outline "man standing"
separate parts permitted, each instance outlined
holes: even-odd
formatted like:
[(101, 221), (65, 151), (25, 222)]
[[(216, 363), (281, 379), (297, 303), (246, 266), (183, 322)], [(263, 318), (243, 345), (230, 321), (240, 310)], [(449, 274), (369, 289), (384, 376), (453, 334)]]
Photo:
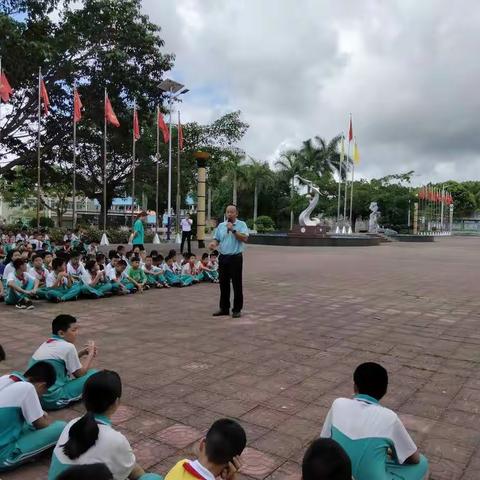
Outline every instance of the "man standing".
[(132, 244), (135, 246), (139, 246), (142, 250), (144, 247), (144, 227), (143, 223), (146, 221), (147, 215), (146, 211), (141, 211), (137, 217), (133, 227), (133, 233)]
[(183, 255), (184, 251), (183, 249), (186, 239), (188, 248), (187, 252), (191, 254), (191, 242), (192, 226), (193, 220), (191, 219), (189, 214), (187, 213), (185, 219), (184, 217), (181, 221), (181, 225), (182, 233), (180, 251)]
[(232, 318), (240, 318), (243, 305), (243, 288), (242, 283), (243, 255), (245, 244), (248, 240), (248, 228), (245, 222), (238, 220), (238, 211), (236, 205), (229, 205), (226, 210), (226, 216), (227, 220), (219, 224), (215, 232), (214, 239), (209, 245), (210, 251), (219, 248), (220, 253), (219, 260), (220, 306), (219, 311), (215, 312), (212, 316), (225, 316), (230, 314), (230, 282), (232, 283), (234, 294), (234, 298), (232, 314)]

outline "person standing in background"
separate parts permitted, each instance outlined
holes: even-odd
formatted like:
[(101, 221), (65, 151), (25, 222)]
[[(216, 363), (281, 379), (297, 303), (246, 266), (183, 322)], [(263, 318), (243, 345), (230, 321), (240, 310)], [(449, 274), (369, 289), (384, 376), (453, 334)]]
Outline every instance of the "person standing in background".
[(187, 213), (185, 217), (181, 221), (181, 226), (182, 232), (180, 252), (184, 253), (183, 246), (184, 248), (185, 241), (187, 241), (188, 250), (186, 251), (191, 254), (191, 242), (192, 228), (193, 220), (191, 219), (189, 214)]

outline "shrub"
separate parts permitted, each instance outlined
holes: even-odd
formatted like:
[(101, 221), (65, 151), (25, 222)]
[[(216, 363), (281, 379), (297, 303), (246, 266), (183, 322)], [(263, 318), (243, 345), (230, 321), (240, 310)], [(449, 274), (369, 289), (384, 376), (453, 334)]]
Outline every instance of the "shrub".
[[(54, 227), (55, 225), (54, 220), (48, 217), (42, 216), (39, 218), (40, 227), (45, 228), (45, 227), (50, 228)], [(29, 223), (29, 227), (35, 229), (36, 229), (37, 225), (37, 221), (36, 218), (32, 218)]]
[[(271, 232), (275, 230), (275, 225), (272, 218), (268, 216), (262, 215), (264, 216), (258, 216), (256, 222), (256, 229), (258, 233), (262, 233)], [(253, 219), (252, 221), (252, 226), (253, 224)]]

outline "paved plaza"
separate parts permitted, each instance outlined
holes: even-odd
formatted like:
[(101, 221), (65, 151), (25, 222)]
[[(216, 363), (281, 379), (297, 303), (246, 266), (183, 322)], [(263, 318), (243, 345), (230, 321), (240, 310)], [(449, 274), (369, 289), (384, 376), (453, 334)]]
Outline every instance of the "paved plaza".
[[(216, 418), (227, 416), (238, 418), (248, 433), (248, 447), (244, 454), (244, 467), (239, 479), (297, 480), (305, 446), (319, 434), (326, 413), (334, 397), (352, 395), (352, 371), (359, 362), (378, 361), (388, 368), (391, 381), (384, 405), (396, 409), (422, 451), (430, 458), (433, 480), (478, 480), (480, 476), (480, 275), (478, 238), (443, 238), (432, 244), (389, 243), (376, 247), (338, 248), (300, 248), (249, 246), (245, 259), (245, 310), (242, 319), (212, 318), (211, 313), (217, 309), (218, 285), (204, 284), (183, 289), (158, 290), (132, 296), (70, 303), (59, 306), (43, 302), (33, 311), (18, 311), (0, 304), (1, 340), (9, 358), (0, 365), (1, 372), (24, 368), (30, 355), (49, 334), (51, 319), (60, 312), (75, 314), (82, 323), (81, 340), (95, 339), (100, 349), (96, 366), (118, 370), (124, 383), (123, 404), (113, 421), (128, 437), (142, 467), (164, 475), (180, 458), (190, 457), (199, 438)], [(41, 462), (0, 477), (5, 480), (46, 479), (49, 459), (46, 455)], [(54, 418), (71, 419), (82, 411), (81, 404), (72, 409), (54, 413)]]

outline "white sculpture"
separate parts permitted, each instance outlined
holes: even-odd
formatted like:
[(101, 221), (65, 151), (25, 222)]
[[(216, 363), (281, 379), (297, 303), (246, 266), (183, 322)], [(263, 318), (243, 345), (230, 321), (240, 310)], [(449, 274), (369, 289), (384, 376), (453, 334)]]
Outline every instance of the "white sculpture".
[(369, 227), (368, 229), (369, 233), (378, 233), (379, 227), (378, 221), (380, 217), (380, 212), (378, 208), (377, 202), (371, 202), (369, 208), (371, 212), (370, 214), (369, 221)]
[(320, 194), (318, 187), (314, 185), (312, 181), (303, 178), (299, 176), (297, 176), (298, 179), (308, 186), (315, 192), (313, 197), (311, 197), (310, 202), (308, 206), (305, 210), (300, 213), (299, 218), (299, 224), (301, 227), (310, 226), (318, 226), (321, 222), (321, 216), (324, 214), (320, 214), (320, 217), (316, 217), (310, 218), (310, 215), (313, 211), (318, 203)]

